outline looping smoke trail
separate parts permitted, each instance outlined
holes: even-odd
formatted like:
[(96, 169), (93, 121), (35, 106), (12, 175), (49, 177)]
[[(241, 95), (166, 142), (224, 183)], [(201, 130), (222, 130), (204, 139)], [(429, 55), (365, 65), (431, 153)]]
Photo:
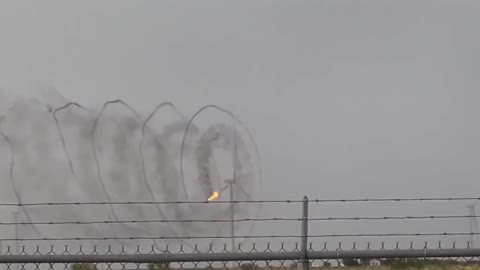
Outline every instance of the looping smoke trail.
[[(0, 136), (6, 141), (11, 153), (11, 159), (9, 176), (13, 191), (15, 196), (20, 205), (22, 204), (22, 200), (17, 188), (15, 181), (15, 156), (14, 152), (13, 145), (9, 137), (0, 129)], [(27, 210), (22, 206), (20, 208), (29, 222), (32, 223), (31, 217)], [(36, 235), (42, 237), (42, 234), (38, 228), (33, 224), (31, 224), (32, 229)], [(53, 111), (50, 107), (34, 99), (39, 104), (45, 109), (49, 112)], [(7, 110), (8, 113), (13, 110), (16, 106), (16, 104), (12, 104)], [(0, 119), (3, 120), (7, 118), (4, 114)]]
[[(252, 164), (251, 156), (246, 147), (245, 141), (242, 138), (235, 135), (237, 131), (235, 126), (230, 126), (226, 124), (216, 124), (208, 128), (202, 135), (198, 142), (198, 147), (196, 153), (197, 166), (201, 174), (200, 184), (202, 185), (204, 193), (209, 194), (216, 190), (220, 195), (228, 189), (232, 192), (229, 200), (237, 200), (237, 196), (245, 197), (248, 200), (254, 200), (251, 194), (244, 189), (244, 186), (252, 176), (250, 170)], [(210, 169), (208, 161), (212, 159), (214, 154), (213, 150), (215, 146), (228, 151), (233, 146), (234, 163), (233, 169), (234, 177), (234, 181), (227, 184), (216, 177), (210, 175)], [(249, 212), (253, 208), (238, 206), (235, 206), (237, 214), (243, 215), (244, 211)], [(262, 207), (256, 207), (254, 211), (256, 217), (260, 212)], [(248, 228), (246, 228), (249, 234), (253, 229), (253, 224)], [(234, 131), (233, 139), (226, 136)], [(226, 208), (226, 214), (232, 214), (230, 209)], [(241, 180), (246, 176), (249, 176), (246, 182)], [(255, 191), (255, 188), (250, 192)], [(224, 186), (219, 190), (218, 188)]]
[[(205, 161), (205, 156), (199, 159), (195, 155), (195, 151), (202, 147), (199, 140), (203, 137), (212, 139), (208, 133), (211, 129), (217, 131), (220, 141), (210, 142), (204, 147), (217, 147), (217, 143), (228, 140), (230, 146), (224, 149), (230, 151), (232, 141), (228, 135), (229, 131), (228, 124), (208, 126), (203, 134), (194, 123), (197, 116), (206, 109), (211, 108), (226, 114), (233, 120), (234, 140), (234, 178), (247, 176), (246, 180), (257, 180), (261, 172), (261, 166), (256, 173), (258, 163), (253, 163), (249, 156), (252, 152), (252, 148), (244, 148), (241, 142), (247, 131), (249, 136), (248, 147), (252, 147), (250, 142), (254, 144), (257, 157), (259, 157), (257, 145), (246, 126), (232, 113), (215, 105), (209, 105), (202, 108), (190, 119), (181, 114), (172, 103), (166, 102), (160, 104), (144, 119), (130, 106), (122, 100), (118, 99), (104, 103), (100, 111), (92, 111), (77, 103), (71, 102), (55, 109), (48, 107), (48, 115), (53, 116), (58, 134), (49, 135), (44, 138), (55, 139), (60, 138), (60, 143), (56, 145), (51, 143), (45, 147), (62, 147), (63, 149), (51, 148), (52, 168), (59, 169), (65, 174), (78, 178), (86, 176), (85, 180), (94, 181), (81, 186), (85, 183), (72, 183), (72, 189), (67, 189), (67, 194), (93, 197), (97, 199), (101, 198), (110, 203), (118, 195), (137, 196), (149, 196), (153, 202), (162, 199), (186, 197), (183, 201), (191, 202), (187, 197), (196, 195), (197, 190), (186, 190), (185, 176), (186, 164), (192, 162), (192, 169), (196, 170), (194, 163)], [(107, 213), (96, 212), (91, 214), (98, 215), (116, 221), (124, 214), (128, 216), (138, 213), (144, 218), (148, 215), (160, 215), (163, 220), (167, 216), (176, 220), (186, 215), (215, 216), (227, 216), (221, 205), (195, 206), (195, 212), (176, 206), (163, 209), (159, 204), (150, 209), (140, 209), (141, 212), (124, 211), (110, 204), (104, 209)], [(183, 234), (203, 233), (208, 231), (213, 232), (225, 228), (200, 227), (189, 224), (172, 227), (168, 222), (164, 228), (132, 225), (112, 226), (107, 233), (115, 234), (116, 239), (121, 233), (125, 233), (134, 235), (138, 233), (152, 235), (154, 230), (168, 229), (167, 234), (177, 235), (181, 230)], [(22, 204), (22, 198), (25, 199), (19, 180), (19, 171), (15, 172), (15, 162), (23, 161), (30, 162), (30, 152), (26, 152), (21, 155), (13, 151), (18, 151), (16, 141), (4, 134), (0, 129), (1, 137), (7, 142), (11, 152), (10, 180), (16, 197), (29, 223), (33, 223), (31, 219), (32, 213)], [(170, 107), (180, 116), (181, 120), (169, 123), (158, 133), (152, 122), (154, 116), (164, 107)], [(107, 115), (108, 106), (118, 104), (132, 112), (135, 118), (127, 117), (128, 122), (123, 122), (123, 118), (109, 116), (102, 121), (103, 115)], [(29, 117), (39, 111), (28, 109), (31, 104), (31, 99), (22, 105), (27, 106), (26, 114), (19, 110), (13, 110), (14, 117)], [(65, 111), (71, 107), (75, 107), (87, 112), (87, 118), (81, 117), (80, 122), (70, 116), (77, 116), (78, 110), (62, 116), (61, 112)], [(108, 147), (106, 152), (102, 150), (104, 139), (117, 141)], [(133, 182), (125, 180), (130, 176), (134, 179), (143, 178), (144, 185)], [(237, 137), (237, 125), (242, 125), (242, 136)], [(39, 230), (32, 224), (33, 229), (38, 236), (47, 231)], [(64, 117), (72, 125), (69, 130), (63, 124)], [(239, 211), (244, 210), (251, 214), (253, 208), (246, 208), (238, 207)], [(110, 182), (112, 176), (114, 180), (122, 181), (119, 186)], [(235, 192), (248, 195), (240, 186)], [(93, 158), (88, 148), (82, 146), (89, 143), (93, 152)], [(134, 189), (126, 191), (123, 184), (131, 185)], [(68, 168), (66, 168), (67, 162), (53, 158), (58, 157), (68, 159)], [(187, 141), (186, 135), (195, 137), (194, 141)], [(252, 181), (241, 182), (242, 186), (252, 184)], [(193, 187), (198, 183), (198, 179), (192, 179)], [(34, 122), (40, 125), (45, 122), (44, 116), (41, 122)], [(103, 137), (99, 134), (107, 134), (114, 137)], [(103, 157), (113, 158), (112, 163)], [(13, 120), (12, 125), (17, 126), (17, 120)], [(188, 202), (185, 206), (192, 208), (192, 204)], [(101, 123), (106, 123), (106, 130), (102, 127)], [(112, 192), (118, 187), (120, 193)], [(49, 161), (45, 161), (45, 165), (50, 166)], [(155, 240), (153, 244), (160, 250)], [(41, 105), (46, 105), (41, 102), (33, 101)], [(5, 117), (0, 116), (2, 124)], [(181, 148), (177, 148), (181, 139)], [(130, 157), (131, 153), (135, 153), (135, 157)], [(29, 137), (22, 138), (28, 142)], [(242, 174), (246, 168), (248, 173)], [(68, 145), (72, 142), (78, 145)], [(181, 158), (178, 164), (176, 158)], [(115, 177), (119, 172), (121, 177)], [(78, 166), (77, 159), (81, 162)], [(247, 191), (251, 191), (249, 185)], [(88, 230), (82, 233), (90, 233)], [(179, 180), (183, 181), (180, 186)]]
[[(107, 191), (102, 176), (100, 163), (98, 158), (97, 151), (95, 145), (95, 135), (99, 119), (102, 115), (108, 106), (112, 104), (120, 104), (125, 107), (129, 109), (138, 118), (138, 113), (130, 106), (121, 99), (114, 100), (108, 101), (104, 103), (101, 110), (95, 118), (93, 128), (91, 133), (92, 139), (92, 146), (94, 157), (95, 162), (97, 167), (97, 174), (100, 185), (105, 196), (107, 201), (111, 202), (110, 196)], [(110, 209), (115, 220), (119, 220), (112, 205), (109, 205)]]
[[(188, 119), (182, 119), (181, 121), (177, 121), (168, 125), (164, 127), (162, 131), (159, 135), (152, 138), (156, 144), (161, 145), (165, 145), (164, 151), (168, 153), (171, 159), (175, 161), (179, 158), (180, 151), (177, 152), (178, 149), (171, 149), (172, 145), (176, 146), (178, 142), (173, 142), (176, 134), (183, 135), (184, 130)], [(189, 214), (185, 213), (180, 209), (181, 205), (176, 205), (171, 207), (175, 210), (174, 211), (175, 218), (179, 219), (183, 219), (185, 215), (191, 216), (194, 213), (192, 208), (187, 206), (190, 204), (185, 204), (191, 212)], [(165, 168), (165, 171), (168, 175), (167, 181), (172, 184), (171, 180), (175, 179), (175, 184), (180, 183), (178, 175), (179, 169), (175, 167), (175, 171), (171, 171), (171, 174), (167, 173), (168, 169), (169, 168)], [(181, 224), (179, 227), (178, 223), (175, 227), (182, 231), (183, 234), (188, 234), (187, 231), (192, 229), (191, 224)], [(194, 125), (191, 129), (195, 135), (200, 132)], [(167, 182), (164, 190), (170, 190), (166, 192), (172, 191), (172, 189)], [(167, 198), (167, 201), (178, 200), (178, 198), (171, 199)], [(175, 191), (181, 191), (175, 187)], [(185, 245), (190, 246), (189, 243)], [(161, 207), (158, 204), (157, 207)], [(175, 166), (177, 165), (169, 164)]]
[(75, 173), (72, 161), (66, 146), (65, 139), (61, 129), (59, 123), (57, 116), (57, 112), (66, 109), (71, 106), (75, 106), (83, 110), (87, 110), (84, 107), (79, 104), (74, 102), (70, 102), (63, 106), (54, 110), (53, 115), (57, 129), (58, 130), (62, 145), (65, 154), (68, 160), (68, 164), (71, 172), (74, 176), (76, 174)]
[[(95, 136), (98, 124), (99, 121), (108, 106), (113, 105), (119, 104), (130, 110), (137, 119), (141, 119), (140, 118), (139, 114), (129, 105), (121, 99), (114, 100), (108, 101), (103, 104), (102, 108), (95, 118), (94, 123), (91, 134), (92, 139), (91, 143), (93, 152), (94, 159), (97, 169), (97, 175), (100, 186), (105, 197), (108, 202), (111, 202), (111, 198), (108, 192), (103, 179), (102, 174), (100, 163), (98, 156), (97, 151), (95, 144)], [(110, 204), (109, 207), (112, 218), (116, 221), (120, 220), (119, 219), (113, 205)], [(140, 231), (146, 233), (144, 230), (140, 229)], [(114, 234), (118, 233), (113, 229)], [(134, 228), (135, 229), (139, 230), (138, 228)]]
[[(156, 107), (148, 116), (143, 123), (142, 128), (141, 139), (139, 147), (139, 151), (141, 159), (143, 177), (144, 183), (147, 189), (149, 194), (152, 201), (156, 200), (154, 193), (150, 185), (146, 169), (144, 152), (143, 151), (143, 147), (145, 139), (145, 133), (148, 123), (157, 112), (163, 107), (169, 107), (182, 118), (186, 117), (177, 110), (173, 103), (169, 102), (163, 102), (156, 106)], [(159, 205), (155, 205), (162, 219), (167, 219), (161, 209)], [(168, 228), (172, 232), (174, 236), (178, 236), (177, 235), (176, 231), (172, 228), (170, 223), (167, 223)], [(154, 242), (156, 246), (157, 245), (155, 240)]]
[[(160, 108), (167, 106), (171, 107), (175, 112), (181, 116), (184, 116), (182, 115), (181, 115), (173, 104), (169, 102), (165, 102), (156, 106), (156, 107), (153, 112), (150, 113), (143, 123), (142, 128), (142, 132), (140, 144), (139, 149), (142, 165), (143, 173), (143, 179), (152, 200), (155, 200), (155, 197), (151, 187), (150, 186), (147, 175), (146, 171), (144, 154), (143, 153), (143, 148), (145, 137), (145, 131), (148, 123), (153, 116), (157, 113)], [(163, 216), (163, 213), (160, 214)]]
[[(234, 114), (230, 111), (216, 105), (212, 104), (201, 107), (191, 118), (190, 118), (185, 129), (184, 134), (181, 145), (180, 162), (180, 170), (182, 185), (185, 193), (187, 197), (187, 201), (189, 201), (188, 195), (185, 183), (184, 170), (184, 152), (186, 136), (194, 120), (204, 111), (208, 109), (212, 109), (217, 110), (224, 113), (228, 115), (245, 129), (248, 135), (250, 140), (253, 144), (257, 156), (260, 157), (259, 149), (253, 136), (247, 126)], [(262, 180), (262, 173), (261, 168), (263, 167), (259, 164), (259, 175)], [(261, 162), (259, 158), (259, 162)]]
[[(70, 102), (58, 108), (56, 108), (53, 112), (53, 118), (54, 118), (58, 133), (61, 140), (63, 150), (68, 160), (69, 169), (73, 176), (76, 176), (72, 160), (69, 152), (66, 145), (65, 138), (65, 137), (62, 131), (57, 114), (58, 113), (62, 111), (67, 109), (72, 106), (76, 107), (84, 111), (89, 111), (85, 107), (78, 103), (74, 102)], [(119, 240), (115, 240), (121, 244), (125, 244), (125, 243)], [(114, 234), (116, 234), (116, 230), (113, 230)], [(100, 183), (100, 184), (101, 188), (103, 182)], [(112, 207), (109, 208), (112, 209)], [(105, 103), (104, 106), (105, 108)]]
[[(184, 169), (184, 164), (186, 141), (186, 137), (195, 119), (204, 111), (208, 109), (213, 109), (226, 114), (232, 119), (232, 128), (228, 128), (225, 124), (218, 124), (210, 127), (204, 132), (197, 142), (198, 143), (197, 152), (196, 163), (201, 173), (201, 177), (200, 181), (207, 181), (207, 186), (211, 186), (212, 177), (209, 174), (208, 161), (213, 155), (212, 149), (214, 141), (223, 140), (221, 147), (228, 151), (230, 150), (228, 144), (232, 144), (232, 141), (227, 142), (228, 138), (225, 137), (225, 134), (229, 133), (228, 130), (233, 128), (233, 178), (236, 179), (240, 176), (242, 170), (246, 169), (245, 164), (238, 168), (238, 161), (245, 160), (247, 154), (245, 147), (238, 147), (239, 143), (243, 145), (243, 141), (237, 137), (237, 124), (241, 126), (247, 134), (248, 138), (253, 145), (255, 154), (258, 159), (258, 180), (261, 182), (262, 176), (259, 149), (250, 131), (236, 115), (229, 111), (216, 105), (208, 105), (199, 109), (189, 120), (185, 129), (181, 145), (180, 169), (182, 186), (187, 197), (187, 201), (189, 201), (188, 194), (186, 190), (186, 185)], [(241, 182), (235, 185), (236, 193), (238, 192), (248, 199), (252, 199), (249, 193), (242, 187)], [(254, 228), (253, 223), (249, 228), (245, 228), (248, 234), (252, 232)], [(256, 216), (262, 211), (260, 206), (254, 211)], [(229, 209), (220, 210), (224, 215), (228, 213)], [(239, 158), (239, 148), (243, 154), (243, 158)], [(236, 208), (241, 211), (251, 211), (245, 208), (240, 209)], [(261, 184), (258, 187), (259, 194), (261, 194)], [(214, 190), (207, 187), (209, 193)], [(225, 187), (222, 187), (221, 192), (225, 192)], [(202, 148), (205, 152), (199, 153), (198, 151), (202, 152)]]
[[(61, 129), (57, 115), (61, 111), (66, 109), (72, 106), (74, 106), (87, 112), (87, 109), (83, 106), (78, 103), (74, 102), (69, 102), (63, 106), (58, 108), (53, 111), (53, 116), (55, 120), (56, 126), (59, 133), (59, 136), (61, 140), (62, 146), (66, 155), (68, 159), (69, 166), (73, 175), (75, 175), (74, 170), (73, 163), (71, 159), (70, 155), (66, 146), (65, 138)], [(118, 103), (122, 104), (130, 110), (134, 112), (135, 115), (137, 115), (137, 112), (124, 102), (120, 100), (112, 100), (114, 101), (109, 101), (103, 104), (102, 111), (97, 115), (95, 120), (95, 124), (93, 128), (92, 143), (94, 143), (95, 136), (94, 135), (96, 126), (97, 126), (99, 118), (100, 118), (103, 112), (109, 104)], [(94, 154), (96, 154), (95, 149), (96, 151), (95, 145), (93, 145)], [(97, 169), (99, 168), (98, 161), (97, 163)], [(100, 186), (104, 183), (101, 181)], [(106, 191), (103, 192), (106, 193)], [(108, 197), (108, 195), (105, 196)]]
[[(1, 130), (0, 131), (0, 137), (2, 137), (7, 144), (10, 150), (11, 155), (11, 159), (9, 172), (9, 176), (12, 187), (12, 189), (17, 200), (19, 204), (22, 204), (22, 200), (20, 195), (17, 190), (14, 179), (15, 179), (14, 175), (15, 165), (15, 155), (14, 153), (12, 144), (9, 137)], [(24, 213), (27, 219), (35, 233), (40, 237), (43, 237), (41, 233), (33, 222), (29, 214), (26, 210), (24, 206), (19, 206), (19, 207)]]

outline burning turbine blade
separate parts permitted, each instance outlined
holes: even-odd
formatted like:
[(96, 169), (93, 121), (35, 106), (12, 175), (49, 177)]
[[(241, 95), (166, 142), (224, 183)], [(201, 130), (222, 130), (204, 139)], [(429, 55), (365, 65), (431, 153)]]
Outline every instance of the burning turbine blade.
[(219, 192), (220, 193), (222, 193), (230, 186), (228, 185), (224, 186)]
[(212, 201), (218, 198), (219, 194), (218, 192), (214, 191), (208, 199), (208, 201)]

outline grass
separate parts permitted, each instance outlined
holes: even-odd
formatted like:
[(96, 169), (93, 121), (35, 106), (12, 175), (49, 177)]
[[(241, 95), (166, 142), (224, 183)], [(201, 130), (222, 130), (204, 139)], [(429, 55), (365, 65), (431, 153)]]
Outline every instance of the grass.
[[(374, 266), (311, 266), (310, 270), (480, 270), (480, 261), (468, 262), (457, 262), (453, 260), (447, 261), (442, 261), (415, 259), (396, 259), (388, 265)], [(144, 270), (175, 270), (179, 269), (186, 270), (209, 270), (232, 269), (223, 267), (186, 267), (182, 268), (178, 265), (162, 264), (147, 264)], [(294, 263), (282, 266), (260, 266), (249, 263), (245, 263), (235, 268), (233, 270), (301, 270), (301, 268), (294, 265)], [(96, 266), (93, 264), (70, 264), (70, 270), (97, 270)]]
[[(480, 264), (472, 265), (453, 264), (449, 265), (426, 265), (422, 268), (408, 267), (402, 269), (409, 270), (419, 269), (430, 270), (480, 270)], [(353, 266), (343, 267), (333, 266), (331, 267), (310, 267), (310, 269), (320, 270), (341, 270), (339, 269), (346, 270), (373, 270), (371, 269), (380, 270), (394, 270), (398, 269), (391, 266)], [(292, 268), (285, 268), (288, 269), (294, 269)]]

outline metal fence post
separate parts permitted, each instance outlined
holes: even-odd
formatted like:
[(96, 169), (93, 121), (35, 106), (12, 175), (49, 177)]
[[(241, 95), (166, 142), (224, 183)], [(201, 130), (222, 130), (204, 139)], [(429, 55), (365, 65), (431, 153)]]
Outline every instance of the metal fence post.
[(302, 219), (301, 240), (301, 254), (302, 252), (301, 264), (302, 270), (309, 270), (310, 264), (308, 256), (308, 205), (309, 201), (307, 196), (304, 196), (302, 204)]

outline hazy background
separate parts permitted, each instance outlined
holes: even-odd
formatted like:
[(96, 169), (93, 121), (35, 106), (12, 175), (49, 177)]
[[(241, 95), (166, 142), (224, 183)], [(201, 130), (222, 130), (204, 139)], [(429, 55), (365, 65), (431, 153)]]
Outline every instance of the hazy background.
[[(480, 3), (476, 1), (383, 1), (200, 1), (196, 2), (176, 1), (5, 1), (0, 4), (0, 86), (11, 91), (25, 92), (43, 83), (52, 84), (66, 96), (84, 104), (97, 104), (113, 98), (123, 98), (138, 108), (149, 110), (161, 101), (172, 101), (188, 115), (203, 105), (213, 103), (229, 108), (250, 128), (258, 143), (262, 157), (264, 177), (264, 199), (299, 199), (304, 195), (315, 198), (454, 196), (478, 196), (480, 149), (479, 137), (480, 65), (480, 38), (478, 34)], [(429, 208), (454, 214), (466, 214), (464, 204), (452, 208), (436, 206)], [(467, 231), (466, 221), (462, 225), (445, 227), (455, 231)], [(329, 215), (317, 207), (311, 215)], [(392, 209), (384, 205), (383, 213), (392, 213)], [(359, 213), (359, 208), (345, 213)]]

